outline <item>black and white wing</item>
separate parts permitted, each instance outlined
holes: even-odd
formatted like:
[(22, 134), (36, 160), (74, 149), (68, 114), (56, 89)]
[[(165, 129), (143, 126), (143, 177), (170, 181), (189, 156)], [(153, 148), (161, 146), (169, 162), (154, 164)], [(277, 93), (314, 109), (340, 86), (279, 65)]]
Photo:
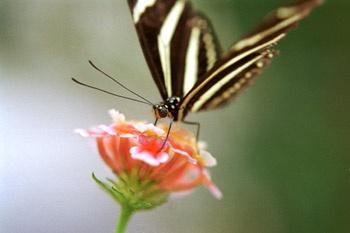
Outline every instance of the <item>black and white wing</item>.
[(311, 10), (323, 2), (319, 0), (303, 0), (286, 7), (282, 7), (271, 13), (267, 19), (255, 30), (233, 45), (229, 51), (220, 59), (216, 63), (194, 86), (186, 95), (181, 102), (177, 118), (180, 120), (184, 118), (189, 111), (194, 112), (211, 109), (221, 106), (237, 94), (250, 83), (252, 79), (262, 71), (276, 54), (276, 51), (272, 49), (273, 45), (283, 38), (288, 31), (296, 26), (298, 22), (309, 14)]
[(172, 96), (182, 97), (192, 88), (199, 78), (203, 78), (205, 73), (212, 68), (217, 60), (220, 53), (220, 49), (209, 21), (199, 13), (194, 11), (188, 0), (128, 0), (137, 32), (145, 58), (163, 99)]

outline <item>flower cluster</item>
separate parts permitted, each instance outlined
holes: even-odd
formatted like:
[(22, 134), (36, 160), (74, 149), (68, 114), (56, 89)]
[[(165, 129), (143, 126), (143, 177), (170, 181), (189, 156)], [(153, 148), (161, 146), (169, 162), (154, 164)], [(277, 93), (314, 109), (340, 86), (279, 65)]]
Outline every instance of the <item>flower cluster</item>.
[(85, 137), (92, 137), (96, 138), (98, 150), (103, 160), (119, 178), (117, 181), (110, 180), (106, 183), (99, 180), (93, 176), (97, 183), (108, 192), (122, 205), (127, 205), (134, 209), (145, 209), (154, 207), (164, 202), (171, 193), (183, 192), (187, 192), (200, 185), (206, 186), (216, 198), (221, 198), (221, 193), (211, 180), (206, 167), (214, 166), (216, 161), (209, 152), (205, 151), (205, 146), (202, 142), (197, 144), (196, 139), (190, 131), (182, 128), (176, 124), (172, 127), (167, 138), (168, 127), (162, 124), (158, 126), (143, 122), (136, 122), (126, 121), (124, 115), (112, 109), (110, 112), (114, 122), (110, 125), (101, 125), (95, 128), (88, 130), (78, 129), (76, 131)]

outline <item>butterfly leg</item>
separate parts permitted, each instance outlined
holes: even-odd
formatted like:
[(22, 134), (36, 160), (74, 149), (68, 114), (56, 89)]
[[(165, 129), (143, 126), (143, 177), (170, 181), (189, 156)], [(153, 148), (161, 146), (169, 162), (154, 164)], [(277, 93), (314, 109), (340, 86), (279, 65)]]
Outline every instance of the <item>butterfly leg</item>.
[(158, 151), (157, 153), (159, 153), (165, 146), (169, 136), (173, 122), (174, 122), (174, 119), (171, 119), (171, 121), (169, 125), (165, 140), (164, 141), (161, 147)]
[(154, 126), (156, 126), (158, 121), (158, 118), (156, 118), (154, 124)]
[(195, 125), (197, 127), (196, 132), (196, 140), (198, 143), (199, 138), (200, 128), (200, 124), (201, 123), (197, 122), (183, 121), (184, 124), (193, 125)]

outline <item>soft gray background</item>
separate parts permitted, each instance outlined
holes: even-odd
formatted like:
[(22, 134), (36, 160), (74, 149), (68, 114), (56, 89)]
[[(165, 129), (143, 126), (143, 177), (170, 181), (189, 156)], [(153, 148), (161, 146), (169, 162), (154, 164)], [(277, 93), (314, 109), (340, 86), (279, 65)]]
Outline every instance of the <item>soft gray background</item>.
[[(349, 135), (350, 130), (349, 73), (349, 1), (330, 0), (278, 46), (282, 50), (281, 55), (253, 86), (224, 110), (189, 116), (190, 120), (200, 120), (202, 124), (201, 138), (209, 142), (209, 149), (220, 163), (212, 171), (213, 178), (224, 193), (224, 200), (217, 201), (202, 187), (192, 195), (169, 203), (153, 211), (140, 213), (133, 218), (128, 232), (185, 233), (225, 232), (244, 233), (350, 233), (349, 213), (350, 182)], [(86, 60), (91, 59), (132, 88), (154, 101), (160, 100), (141, 52), (126, 2), (121, 0), (0, 0), (0, 233), (89, 233), (112, 232), (119, 210), (109, 197), (100, 191), (89, 177), (93, 170), (101, 177), (111, 175), (95, 151), (93, 142), (74, 135), (72, 129), (110, 122), (106, 111), (112, 107), (121, 110), (131, 119), (153, 119), (149, 107), (113, 98), (75, 85), (70, 80), (71, 76), (122, 93), (120, 89), (90, 68)], [(195, 5), (210, 16), (224, 47), (254, 26), (268, 11), (288, 1), (280, 0), (197, 0)]]

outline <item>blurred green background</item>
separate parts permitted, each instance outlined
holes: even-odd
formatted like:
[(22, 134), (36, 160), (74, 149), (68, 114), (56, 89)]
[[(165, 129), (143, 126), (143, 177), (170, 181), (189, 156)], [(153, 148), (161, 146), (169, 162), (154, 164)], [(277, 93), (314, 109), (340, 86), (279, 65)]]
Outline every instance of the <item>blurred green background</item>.
[[(214, 200), (205, 189), (201, 188), (186, 198), (175, 200), (153, 211), (140, 213), (133, 218), (128, 232), (243, 233), (350, 233), (350, 121), (349, 65), (350, 39), (350, 2), (343, 0), (329, 0), (277, 46), (281, 54), (256, 82), (227, 107), (218, 111), (191, 115), (188, 119), (201, 121), (202, 126), (201, 139), (208, 142), (210, 151), (218, 160), (218, 166), (211, 170), (213, 179), (224, 193), (224, 200)], [(141, 52), (126, 2), (121, 0), (0, 0), (0, 214), (0, 233), (79, 232), (112, 232), (119, 209), (89, 178), (93, 170), (101, 177), (110, 175), (95, 151), (94, 145), (72, 133), (73, 129), (110, 122), (107, 109), (116, 108), (126, 114), (128, 118), (153, 120), (150, 109), (76, 86), (70, 80), (71, 76), (122, 93), (88, 66), (87, 60), (91, 59), (134, 90), (155, 101), (160, 99)], [(283, 0), (195, 0), (195, 6), (211, 18), (224, 48), (254, 27), (269, 11), (288, 2)]]

